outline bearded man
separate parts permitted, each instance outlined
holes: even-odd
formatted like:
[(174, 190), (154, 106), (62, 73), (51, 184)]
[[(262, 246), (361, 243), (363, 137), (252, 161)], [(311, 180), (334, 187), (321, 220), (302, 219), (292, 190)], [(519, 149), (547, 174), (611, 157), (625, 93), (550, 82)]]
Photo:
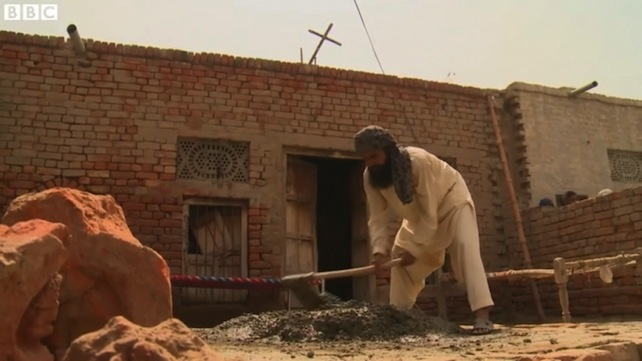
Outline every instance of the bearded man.
[[(411, 309), (424, 286), (426, 277), (443, 265), (447, 251), (449, 255), (455, 277), (466, 285), (468, 300), (475, 318), (472, 333), (478, 335), (492, 333), (494, 324), (489, 320), (489, 311), (494, 304), (481, 257), (479, 236), (474, 203), (465, 181), (459, 172), (434, 155), (421, 148), (399, 145), (393, 135), (381, 127), (372, 125), (358, 132), (354, 137), (355, 149), (365, 162), (364, 186), (369, 208), (368, 226), (372, 247), (373, 264), (379, 269), (391, 256), (402, 259), (398, 266), (391, 269), (390, 290), (390, 304), (401, 309)], [(392, 250), (388, 244), (388, 223), (392, 213), (403, 219), (401, 226), (396, 235)]]

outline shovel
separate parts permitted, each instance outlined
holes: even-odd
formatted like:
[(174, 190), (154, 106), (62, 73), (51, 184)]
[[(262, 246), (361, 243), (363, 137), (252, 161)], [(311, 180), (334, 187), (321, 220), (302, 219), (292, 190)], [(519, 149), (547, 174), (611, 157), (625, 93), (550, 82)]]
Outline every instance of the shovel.
[[(375, 273), (375, 265), (370, 265), (362, 267), (342, 270), (322, 272), (315, 273), (315, 272), (300, 274), (289, 275), (282, 278), (281, 281), (282, 286), (291, 290), (304, 307), (308, 309), (315, 309), (320, 307), (329, 302), (329, 297), (320, 293), (317, 286), (310, 283), (315, 280), (324, 280), (348, 277), (355, 277), (369, 275)], [(383, 268), (390, 268), (395, 266), (402, 260), (398, 258), (387, 262), (382, 265)]]

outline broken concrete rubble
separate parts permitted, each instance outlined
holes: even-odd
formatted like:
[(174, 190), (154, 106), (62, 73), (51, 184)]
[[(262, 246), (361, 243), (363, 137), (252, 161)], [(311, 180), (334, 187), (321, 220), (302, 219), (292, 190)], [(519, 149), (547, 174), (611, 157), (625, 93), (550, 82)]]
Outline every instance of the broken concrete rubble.
[[(111, 196), (103, 196), (66, 188), (54, 188), (38, 193), (26, 194), (16, 198), (9, 206), (2, 220), (4, 224), (20, 228), (20, 222), (39, 219), (59, 224), (59, 229), (65, 229), (69, 236), (64, 235), (68, 258), (64, 264), (60, 260), (53, 263), (36, 286), (28, 286), (13, 279), (5, 279), (0, 289), (10, 288), (15, 292), (24, 294), (16, 308), (25, 308), (41, 288), (59, 271), (62, 276), (60, 291), (58, 314), (52, 335), (48, 337), (47, 344), (59, 358), (64, 353), (71, 342), (78, 337), (101, 328), (114, 316), (123, 316), (140, 326), (154, 326), (172, 317), (171, 289), (167, 264), (161, 256), (151, 249), (142, 245), (132, 234), (128, 227), (122, 210)], [(29, 255), (23, 257), (30, 262), (37, 263), (48, 257), (39, 254)], [(37, 225), (51, 224), (40, 220), (32, 231), (44, 237), (48, 232)], [(25, 274), (32, 278), (34, 270), (30, 269)], [(48, 249), (38, 245), (41, 253)], [(3, 250), (2, 260), (9, 257)], [(17, 309), (19, 315), (25, 312)]]
[(67, 252), (64, 245), (68, 240), (69, 235), (65, 226), (40, 220), (33, 220), (26, 222), (19, 222), (10, 227), (0, 226), (0, 360), (33, 361), (53, 361), (53, 357), (41, 341), (53, 333), (53, 324), (56, 319), (58, 310), (58, 296), (61, 280), (59, 270), (67, 259)]
[(123, 317), (119, 316), (109, 321), (102, 329), (84, 335), (74, 341), (62, 359), (62, 361), (74, 361), (81, 360), (85, 361), (118, 360), (145, 361), (149, 360), (166, 361), (190, 361), (194, 360), (211, 361), (223, 361), (223, 358), (205, 343), (186, 326), (177, 319), (170, 319), (154, 327), (148, 328), (137, 326)]

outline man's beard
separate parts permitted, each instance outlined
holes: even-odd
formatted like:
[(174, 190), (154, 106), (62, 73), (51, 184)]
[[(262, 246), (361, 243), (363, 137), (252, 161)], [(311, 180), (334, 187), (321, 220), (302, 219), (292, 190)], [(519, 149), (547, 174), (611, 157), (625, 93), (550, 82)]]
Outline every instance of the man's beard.
[(384, 189), (390, 187), (393, 183), (392, 167), (389, 158), (387, 158), (384, 164), (375, 166), (368, 167), (368, 173), (370, 184), (375, 188), (380, 189)]

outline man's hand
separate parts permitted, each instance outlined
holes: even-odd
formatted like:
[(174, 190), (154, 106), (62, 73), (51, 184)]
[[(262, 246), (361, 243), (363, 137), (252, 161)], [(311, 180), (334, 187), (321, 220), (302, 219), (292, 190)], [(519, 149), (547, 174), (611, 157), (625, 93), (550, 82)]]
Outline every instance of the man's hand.
[(399, 256), (401, 259), (399, 266), (400, 266), (404, 267), (409, 266), (415, 263), (416, 259), (410, 252), (404, 250)]
[(381, 271), (382, 269), (383, 264), (390, 260), (390, 258), (381, 253), (375, 253), (373, 257), (372, 263), (375, 267), (375, 269), (377, 273)]

